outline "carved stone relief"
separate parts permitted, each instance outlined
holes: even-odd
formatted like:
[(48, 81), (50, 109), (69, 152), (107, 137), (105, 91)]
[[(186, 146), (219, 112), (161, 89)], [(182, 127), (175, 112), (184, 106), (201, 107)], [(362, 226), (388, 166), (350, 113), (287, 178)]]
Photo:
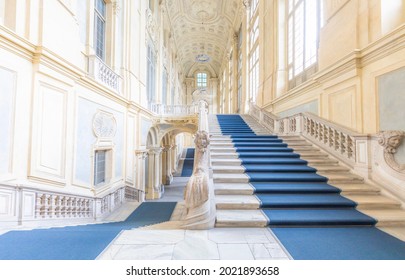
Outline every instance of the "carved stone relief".
[(101, 111), (99, 111), (94, 115), (93, 120), (93, 131), (97, 138), (113, 138), (115, 135), (117, 127), (116, 120), (113, 115), (107, 112)]
[(405, 164), (398, 163), (395, 159), (395, 152), (396, 154), (398, 148), (401, 144), (405, 135), (405, 132), (401, 131), (383, 131), (378, 134), (378, 142), (384, 149), (384, 157), (385, 161), (390, 167), (399, 172), (404, 172), (405, 174)]

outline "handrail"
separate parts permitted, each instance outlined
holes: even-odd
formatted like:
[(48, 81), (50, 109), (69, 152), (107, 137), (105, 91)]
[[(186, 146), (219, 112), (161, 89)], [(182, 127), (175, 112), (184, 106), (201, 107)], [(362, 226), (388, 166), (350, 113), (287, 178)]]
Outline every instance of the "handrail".
[(210, 155), (209, 149), (210, 139), (208, 127), (208, 103), (201, 99), (198, 103), (198, 130), (195, 136), (195, 143), (194, 166), (192, 175), (187, 183), (184, 196), (186, 212), (182, 227), (188, 229), (208, 229), (214, 227), (216, 214), (215, 206), (214, 185), (210, 170)]
[[(367, 164), (367, 160), (366, 156), (363, 152), (367, 147), (367, 143), (369, 135), (365, 134), (361, 134), (333, 123), (311, 113), (305, 112), (286, 117), (280, 118), (269, 112), (264, 111), (254, 104), (250, 104), (250, 114), (273, 133), (284, 135), (302, 135), (317, 145), (321, 146), (342, 160), (347, 164), (351, 166), (358, 164)], [(362, 153), (358, 152), (361, 148)]]

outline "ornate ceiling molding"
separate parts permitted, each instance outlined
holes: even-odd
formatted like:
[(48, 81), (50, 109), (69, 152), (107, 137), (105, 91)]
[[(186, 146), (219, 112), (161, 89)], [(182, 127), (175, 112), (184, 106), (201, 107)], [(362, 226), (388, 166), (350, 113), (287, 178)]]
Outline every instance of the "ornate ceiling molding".
[(210, 57), (210, 61), (201, 63), (208, 70), (213, 71), (217, 77), (223, 58), (226, 54), (227, 43), (229, 39), (236, 31), (234, 26), (239, 21), (242, 4), (241, 0), (165, 0), (166, 9), (171, 25), (173, 35), (173, 39), (176, 43), (179, 63), (183, 68), (183, 73), (189, 73), (191, 68), (195, 67), (195, 60), (197, 56), (204, 54)]

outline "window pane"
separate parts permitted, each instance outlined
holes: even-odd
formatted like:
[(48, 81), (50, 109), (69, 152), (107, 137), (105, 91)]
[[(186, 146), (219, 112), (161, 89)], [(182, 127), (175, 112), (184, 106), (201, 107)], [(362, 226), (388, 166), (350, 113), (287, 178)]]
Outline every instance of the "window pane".
[(104, 18), (105, 18), (106, 5), (104, 1), (102, 0), (96, 0), (95, 7), (97, 12)]
[(94, 185), (97, 185), (101, 183), (105, 182), (106, 160), (106, 152), (105, 150), (95, 151), (95, 157), (94, 176)]

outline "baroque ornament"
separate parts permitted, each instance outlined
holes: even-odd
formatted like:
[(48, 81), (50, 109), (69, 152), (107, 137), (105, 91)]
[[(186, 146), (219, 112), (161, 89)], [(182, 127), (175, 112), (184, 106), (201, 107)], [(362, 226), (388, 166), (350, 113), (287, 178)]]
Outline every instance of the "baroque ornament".
[(115, 135), (117, 127), (116, 121), (113, 115), (109, 113), (103, 111), (99, 111), (94, 115), (93, 122), (93, 131), (95, 135), (99, 138), (113, 138)]
[(390, 167), (399, 172), (405, 172), (405, 164), (401, 164), (396, 161), (394, 155), (397, 151), (397, 149), (401, 144), (405, 135), (405, 132), (401, 131), (397, 131), (393, 130), (394, 131), (383, 131), (379, 133), (378, 134), (378, 142), (384, 149), (384, 158), (386, 162)]

